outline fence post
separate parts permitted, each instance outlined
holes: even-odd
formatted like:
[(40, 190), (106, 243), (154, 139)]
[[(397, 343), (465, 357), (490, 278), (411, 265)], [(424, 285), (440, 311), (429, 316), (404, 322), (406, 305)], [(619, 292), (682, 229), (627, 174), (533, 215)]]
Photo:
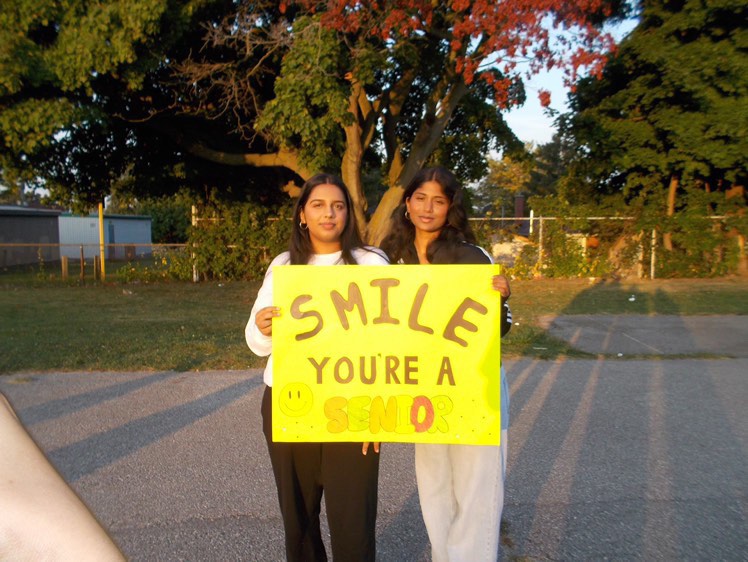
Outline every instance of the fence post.
[(84, 248), (82, 244), (80, 247), (80, 280), (84, 280), (85, 278), (85, 257)]
[(63, 280), (67, 280), (68, 278), (68, 267), (69, 265), (67, 256), (62, 256), (61, 259), (61, 275)]
[(656, 254), (656, 229), (652, 229), (651, 247), (650, 270), (650, 279), (655, 279)]
[[(194, 242), (192, 245), (191, 260), (192, 258), (192, 279), (195, 284), (199, 281), (199, 275), (197, 270), (196, 259), (196, 254), (194, 251)], [(191, 224), (193, 229), (196, 228), (198, 222), (197, 209), (196, 205), (192, 205), (191, 210)]]
[(542, 271), (543, 260), (543, 256), (544, 252), (543, 246), (544, 220), (542, 216), (538, 218), (539, 225), (538, 232), (539, 241), (538, 244), (538, 258), (537, 267), (538, 273)]
[(103, 282), (106, 278), (105, 267), (105, 240), (104, 229), (103, 208), (103, 204), (99, 203), (98, 207), (99, 227), (99, 235), (100, 255), (99, 259), (100, 271), (100, 278)]
[(643, 264), (644, 256), (644, 248), (643, 244), (644, 236), (644, 231), (642, 230), (639, 235), (639, 240), (637, 256), (637, 278), (642, 280), (644, 273), (644, 268)]

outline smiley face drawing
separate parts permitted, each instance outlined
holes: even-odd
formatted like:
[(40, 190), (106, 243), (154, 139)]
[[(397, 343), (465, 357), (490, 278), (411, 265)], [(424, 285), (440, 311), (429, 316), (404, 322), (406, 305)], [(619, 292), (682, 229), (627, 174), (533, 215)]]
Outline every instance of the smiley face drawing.
[(279, 394), (278, 401), (281, 412), (287, 416), (292, 417), (298, 417), (306, 415), (311, 410), (313, 402), (313, 395), (311, 390), (305, 383), (296, 382), (287, 384)]

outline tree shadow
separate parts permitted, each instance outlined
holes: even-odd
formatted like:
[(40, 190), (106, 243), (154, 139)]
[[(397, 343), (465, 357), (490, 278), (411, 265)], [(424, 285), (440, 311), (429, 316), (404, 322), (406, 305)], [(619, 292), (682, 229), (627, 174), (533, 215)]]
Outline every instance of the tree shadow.
[(121, 397), (150, 385), (164, 381), (179, 374), (175, 372), (160, 372), (137, 378), (128, 378), (122, 382), (63, 398), (52, 400), (24, 408), (18, 412), (19, 418), (28, 426), (58, 418), (62, 416), (71, 414)]
[[(183, 403), (141, 418), (135, 419), (106, 431), (95, 433), (83, 439), (65, 446), (45, 451), (49, 460), (70, 484), (79, 479), (113, 463), (202, 419), (246, 395), (262, 384), (262, 377), (257, 375), (192, 401)], [(32, 406), (17, 409), (19, 419), (28, 427), (100, 405), (110, 400), (121, 399), (126, 395), (181, 374), (165, 372), (127, 380), (123, 382), (63, 398), (48, 401)], [(7, 391), (11, 388), (4, 385), (3, 391)]]
[[(743, 501), (746, 478), (746, 425), (741, 412), (748, 389), (738, 373), (748, 368), (746, 359), (718, 361), (684, 357), (683, 349), (699, 352), (690, 327), (677, 315), (678, 307), (664, 291), (638, 292), (621, 283), (608, 286), (604, 298), (622, 299), (631, 304), (632, 314), (577, 315), (602, 294), (593, 290), (581, 292), (554, 321), (556, 334), (573, 346), (589, 353), (595, 358), (583, 359), (560, 356), (551, 361), (528, 358), (505, 362), (511, 392), (511, 417), (503, 555), (510, 559), (735, 559), (748, 545)], [(613, 308), (602, 302), (599, 308), (604, 312)]]

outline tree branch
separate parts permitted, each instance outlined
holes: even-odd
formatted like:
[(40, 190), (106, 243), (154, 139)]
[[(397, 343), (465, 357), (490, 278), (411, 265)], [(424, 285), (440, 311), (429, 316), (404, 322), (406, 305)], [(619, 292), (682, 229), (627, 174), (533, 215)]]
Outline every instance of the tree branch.
[(311, 171), (307, 169), (299, 163), (298, 155), (295, 150), (281, 149), (273, 153), (231, 153), (212, 149), (201, 143), (195, 142), (178, 141), (189, 153), (212, 162), (233, 166), (240, 166), (271, 167), (275, 166), (288, 168), (297, 174), (303, 179), (307, 179), (313, 175)]

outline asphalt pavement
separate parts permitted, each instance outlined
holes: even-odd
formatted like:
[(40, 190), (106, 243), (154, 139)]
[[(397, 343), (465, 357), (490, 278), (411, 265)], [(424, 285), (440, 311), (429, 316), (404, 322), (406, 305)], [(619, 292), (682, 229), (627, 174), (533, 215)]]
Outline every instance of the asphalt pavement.
[[(604, 354), (591, 359), (506, 360), (511, 394), (511, 421), (502, 551), (505, 560), (748, 560), (748, 417), (748, 359), (743, 347), (748, 338), (746, 316), (711, 324), (709, 338), (725, 341), (716, 331), (729, 328), (736, 344), (704, 358), (697, 335), (687, 354), (674, 344), (692, 329), (686, 320), (674, 327), (651, 316), (624, 326), (614, 318), (590, 324), (582, 318), (565, 336), (578, 347), (597, 340), (590, 352)], [(214, 560), (283, 560), (283, 535), (272, 476), (260, 424), (261, 371), (250, 370), (225, 372), (29, 373), (0, 376), (0, 386), (41, 448), (101, 521), (131, 561)], [(429, 561), (428, 539), (421, 518), (414, 478), (412, 445), (383, 444), (377, 538), (379, 561)], [(610, 342), (638, 339), (659, 350), (633, 360), (641, 351), (618, 351)], [(551, 319), (559, 327), (572, 320)]]

